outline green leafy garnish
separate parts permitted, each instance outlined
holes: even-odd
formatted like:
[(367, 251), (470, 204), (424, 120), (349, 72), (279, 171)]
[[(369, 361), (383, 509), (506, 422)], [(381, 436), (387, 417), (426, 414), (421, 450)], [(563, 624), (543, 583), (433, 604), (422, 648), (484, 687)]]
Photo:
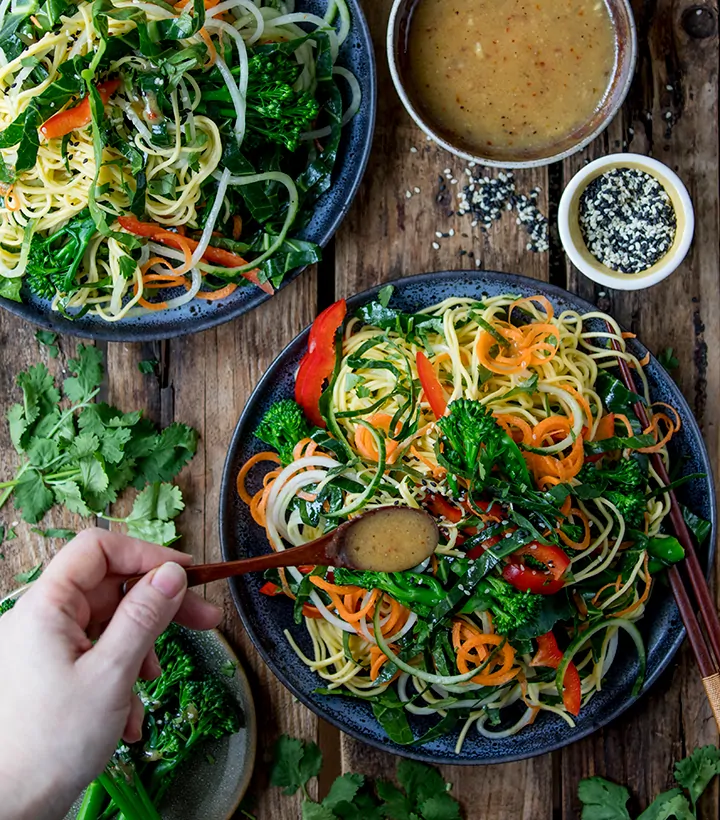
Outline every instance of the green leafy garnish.
[[(78, 515), (104, 514), (106, 507), (116, 501), (120, 492), (131, 486), (143, 491), (136, 499), (131, 514), (124, 520), (131, 535), (163, 544), (171, 543), (177, 536), (172, 520), (184, 508), (180, 491), (168, 484), (195, 453), (198, 433), (185, 425), (174, 423), (160, 432), (138, 412), (127, 413), (103, 403), (94, 402), (104, 375), (101, 350), (79, 344), (77, 357), (68, 361), (69, 375), (63, 380), (61, 392), (44, 364), (35, 365), (18, 375), (17, 382), (22, 392), (22, 402), (12, 406), (8, 412), (9, 435), (22, 460), (13, 480), (0, 484), (0, 508), (11, 495), (22, 518), (30, 524), (38, 523), (52, 506), (59, 505)], [(65, 537), (73, 533), (66, 532), (47, 537)]]
[(410, 820), (461, 820), (459, 803), (449, 794), (450, 786), (435, 768), (410, 760), (401, 760), (397, 767), (398, 786), (383, 780), (372, 782), (360, 774), (350, 773), (343, 774), (334, 781), (326, 797), (320, 803), (309, 799), (307, 783), (319, 774), (322, 764), (322, 755), (316, 744), (303, 742), (283, 735), (276, 744), (271, 779), (272, 784), (284, 789), (285, 794), (291, 795), (299, 790), (303, 793), (302, 820)]
[(28, 571), (19, 573), (14, 576), (14, 580), (18, 583), (22, 585), (30, 583), (36, 580), (42, 574), (42, 562)]
[(56, 358), (59, 354), (59, 348), (57, 344), (57, 334), (51, 331), (37, 330), (35, 336), (37, 342), (41, 345), (47, 347), (49, 358)]

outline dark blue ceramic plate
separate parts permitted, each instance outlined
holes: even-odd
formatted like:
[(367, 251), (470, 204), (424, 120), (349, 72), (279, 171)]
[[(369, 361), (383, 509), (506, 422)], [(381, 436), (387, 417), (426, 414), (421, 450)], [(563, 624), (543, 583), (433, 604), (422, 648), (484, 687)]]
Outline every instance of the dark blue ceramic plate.
[[(294, 236), (325, 247), (346, 215), (359, 186), (370, 152), (374, 128), (377, 95), (374, 51), (366, 21), (357, 0), (346, 0), (352, 16), (350, 32), (340, 51), (338, 64), (351, 70), (359, 81), (362, 92), (362, 102), (358, 113), (344, 128), (331, 188), (318, 200), (314, 214), (307, 227)], [(148, 314), (114, 323), (107, 323), (98, 317), (88, 316), (72, 321), (51, 310), (50, 303), (23, 290), (23, 304), (0, 298), (0, 306), (38, 325), (66, 334), (108, 341), (149, 341), (170, 338), (201, 331), (224, 323), (253, 309), (270, 297), (255, 287), (240, 287), (229, 298), (216, 302), (194, 301), (174, 310)], [(322, 15), (327, 7), (327, 0), (300, 0), (297, 10)], [(282, 288), (297, 277), (304, 269), (297, 269), (289, 274), (283, 282)], [(340, 88), (345, 96), (346, 86), (344, 80), (340, 80)]]
[[(573, 730), (554, 714), (542, 713), (534, 724), (511, 738), (490, 741), (471, 730), (460, 755), (454, 754), (457, 732), (422, 746), (402, 747), (390, 741), (373, 716), (370, 705), (347, 697), (317, 695), (315, 691), (323, 682), (297, 658), (282, 633), (288, 628), (305, 654), (313, 653), (306, 629), (293, 623), (291, 602), (259, 594), (262, 576), (251, 575), (231, 581), (232, 593), (247, 632), (274, 673), (312, 711), (358, 739), (397, 754), (436, 763), (485, 764), (513, 761), (552, 751), (590, 734), (624, 712), (636, 699), (630, 693), (637, 674), (636, 656), (630, 642), (621, 637), (620, 649), (603, 688), (582, 711)], [(252, 434), (270, 403), (293, 394), (294, 374), (307, 343), (307, 329), (284, 350), (264, 376), (246, 406), (233, 437), (225, 467), (221, 492), (220, 528), (223, 559), (230, 560), (269, 551), (264, 531), (253, 522), (247, 507), (238, 499), (235, 487), (238, 470), (249, 457), (265, 447)], [(410, 313), (451, 296), (481, 298), (508, 292), (520, 295), (545, 294), (553, 303), (557, 313), (569, 308), (583, 313), (595, 310), (595, 306), (559, 288), (520, 276), (493, 272), (441, 272), (397, 280), (392, 304)], [(685, 473), (705, 473), (707, 478), (690, 481), (677, 492), (681, 501), (713, 524), (713, 532), (700, 557), (706, 567), (713, 558), (716, 520), (715, 496), (709, 459), (698, 427), (679, 389), (652, 355), (646, 370), (654, 399), (672, 404), (679, 412), (684, 423), (670, 446), (671, 456), (686, 458)], [(684, 639), (684, 630), (675, 604), (668, 589), (657, 585), (641, 625), (648, 652), (647, 674), (643, 691), (647, 690), (669, 663)], [(377, 294), (377, 287), (348, 300), (348, 314)], [(422, 735), (436, 719), (410, 716), (416, 738)], [(648, 351), (638, 342), (631, 343), (639, 358)]]

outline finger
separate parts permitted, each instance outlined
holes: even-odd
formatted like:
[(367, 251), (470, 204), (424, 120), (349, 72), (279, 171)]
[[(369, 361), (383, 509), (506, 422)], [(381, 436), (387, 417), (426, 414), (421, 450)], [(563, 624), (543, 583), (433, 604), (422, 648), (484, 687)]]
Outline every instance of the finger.
[[(110, 621), (122, 598), (122, 584), (126, 579), (121, 576), (109, 576), (97, 587), (87, 593), (86, 597), (90, 607), (90, 623)], [(207, 602), (195, 593), (189, 591), (185, 597), (183, 603), (174, 620), (183, 625), (195, 630), (204, 630), (216, 627), (222, 619), (222, 610)]]
[(145, 712), (144, 706), (138, 696), (132, 694), (130, 704), (130, 711), (122, 737), (124, 742), (130, 744), (138, 742), (142, 739), (142, 728), (144, 720)]
[(201, 631), (216, 628), (222, 620), (223, 610), (207, 601), (192, 591), (188, 591), (179, 610), (174, 619), (175, 622), (193, 630)]
[(169, 562), (161, 566), (141, 580), (120, 603), (113, 617), (92, 651), (85, 656), (95, 667), (95, 674), (109, 674), (122, 685), (132, 686), (138, 677), (143, 660), (154, 646), (155, 641), (167, 627), (179, 610), (187, 589), (187, 577), (184, 569), (175, 563)]
[(157, 655), (153, 648), (146, 656), (142, 663), (138, 677), (140, 680), (147, 681), (152, 681), (159, 677), (162, 671)]
[(85, 593), (97, 587), (107, 575), (128, 576), (143, 574), (166, 562), (174, 562), (181, 565), (189, 565), (193, 557), (171, 549), (98, 528), (92, 528), (82, 532), (59, 552), (38, 581), (36, 586), (58, 580), (68, 582)]

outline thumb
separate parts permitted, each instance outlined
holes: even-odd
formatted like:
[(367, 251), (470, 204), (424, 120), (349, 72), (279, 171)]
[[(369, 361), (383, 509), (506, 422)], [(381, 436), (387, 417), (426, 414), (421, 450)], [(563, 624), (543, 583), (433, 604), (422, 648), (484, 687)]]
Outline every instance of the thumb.
[(156, 640), (166, 629), (180, 608), (187, 589), (187, 578), (184, 568), (173, 562), (167, 562), (151, 572), (130, 590), (120, 603), (112, 619), (90, 654), (103, 670), (112, 670), (132, 687), (137, 679), (144, 659), (152, 649)]

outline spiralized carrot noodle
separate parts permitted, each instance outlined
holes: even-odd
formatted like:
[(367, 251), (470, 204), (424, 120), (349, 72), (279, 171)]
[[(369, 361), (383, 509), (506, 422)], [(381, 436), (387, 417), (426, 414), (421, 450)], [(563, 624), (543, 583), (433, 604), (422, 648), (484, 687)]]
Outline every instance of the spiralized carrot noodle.
[[(198, 33), (208, 49), (208, 60), (205, 67), (211, 67), (215, 64), (217, 57), (217, 52), (210, 36), (205, 27), (201, 27)], [(207, 5), (207, 0), (206, 1), (206, 7)]]
[(513, 309), (525, 303), (536, 303), (542, 306), (548, 321), (552, 320), (554, 316), (554, 307), (544, 295), (539, 294), (533, 296), (523, 297), (514, 301), (508, 308), (508, 319), (510, 320)]
[(280, 459), (277, 453), (270, 451), (264, 451), (254, 455), (243, 465), (238, 474), (236, 484), (238, 494), (242, 501), (249, 505), (253, 500), (246, 488), (245, 484), (246, 478), (249, 472), (255, 465), (264, 461), (268, 461), (278, 464), (280, 463)]
[(566, 535), (560, 527), (557, 531), (558, 535), (565, 544), (573, 549), (583, 551), (590, 545), (591, 538), (590, 527), (590, 520), (586, 513), (581, 508), (572, 507), (567, 515), (570, 519), (576, 517), (582, 521), (584, 530), (583, 538), (580, 542), (576, 542)]
[(18, 211), (20, 209), (21, 205), (20, 201), (18, 197), (15, 193), (12, 187), (6, 193), (4, 198), (5, 206), (9, 211), (14, 212)]
[(634, 611), (646, 601), (649, 595), (652, 584), (652, 578), (649, 572), (649, 557), (646, 550), (643, 563), (643, 568), (645, 576), (645, 587), (641, 596), (633, 603), (624, 609), (610, 614), (614, 617), (625, 617)]
[[(370, 460), (377, 460), (379, 456), (378, 451), (371, 434), (369, 430), (362, 425), (358, 425), (355, 431), (355, 445), (359, 453), (364, 457)], [(370, 424), (388, 434), (392, 416), (385, 413), (376, 413), (368, 420)], [(385, 442), (386, 454), (387, 460), (391, 463), (391, 458), (399, 446), (399, 442), (392, 439), (387, 438)], [(396, 434), (402, 428), (399, 423), (396, 427)]]

